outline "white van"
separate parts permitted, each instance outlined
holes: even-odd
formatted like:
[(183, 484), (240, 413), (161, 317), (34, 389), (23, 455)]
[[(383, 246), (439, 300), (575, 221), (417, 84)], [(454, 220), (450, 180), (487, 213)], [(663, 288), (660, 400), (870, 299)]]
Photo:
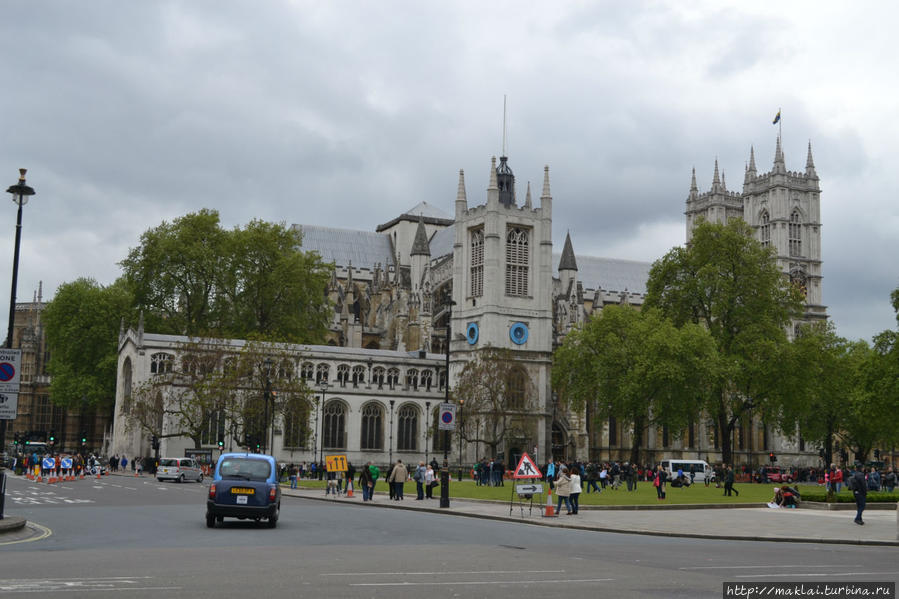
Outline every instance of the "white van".
[(683, 471), (685, 478), (689, 480), (691, 465), (695, 470), (695, 476), (694, 483), (704, 482), (708, 478), (713, 481), (714, 474), (712, 468), (706, 461), (700, 460), (677, 459), (669, 458), (661, 461), (662, 468), (668, 473), (669, 481), (673, 480), (676, 476), (679, 469)]
[(195, 480), (201, 484), (203, 481), (203, 473), (198, 463), (193, 458), (160, 458), (156, 475), (157, 481), (172, 480), (182, 483), (188, 480)]

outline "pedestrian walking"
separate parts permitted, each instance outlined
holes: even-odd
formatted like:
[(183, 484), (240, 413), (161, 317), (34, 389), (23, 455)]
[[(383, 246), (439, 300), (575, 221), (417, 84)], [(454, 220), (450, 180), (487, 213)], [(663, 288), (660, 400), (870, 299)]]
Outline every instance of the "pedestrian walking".
[(434, 470), (432, 466), (428, 465), (426, 469), (425, 476), (425, 483), (426, 499), (433, 499), (433, 488), (435, 487), (436, 479)]
[(666, 497), (665, 487), (667, 479), (667, 474), (660, 464), (658, 465), (655, 471), (655, 475), (653, 481), (653, 485), (656, 487), (658, 500), (664, 500)]
[(867, 484), (865, 473), (867, 472), (867, 469), (858, 469), (849, 477), (848, 485), (854, 494), (857, 510), (856, 516), (854, 522), (859, 525), (865, 525), (862, 516), (863, 512), (866, 506)]
[(425, 462), (421, 461), (415, 470), (412, 478), (416, 485), (416, 500), (424, 500), (424, 491), (426, 472)]
[(555, 491), (557, 495), (557, 503), (555, 515), (558, 516), (560, 513), (562, 503), (565, 503), (568, 515), (572, 514), (572, 510), (569, 497), (570, 495), (570, 483), (571, 479), (565, 466), (561, 466), (555, 482)]
[(289, 467), (289, 473), (290, 489), (297, 489), (297, 476), (298, 472), (297, 470), (297, 466), (292, 463)]
[(404, 484), (408, 477), (408, 472), (401, 460), (398, 459), (387, 481), (392, 484), (394, 491), (394, 500), (403, 500)]
[(579, 508), (579, 496), (582, 490), (581, 483), (581, 477), (578, 473), (577, 469), (573, 469), (570, 477), (569, 500), (571, 507), (571, 514), (574, 515), (578, 514)]
[(732, 496), (732, 492), (739, 496), (739, 491), (734, 488), (735, 476), (734, 470), (730, 465), (726, 465), (725, 468), (724, 495), (727, 496)]
[(371, 501), (373, 497), (374, 482), (376, 479), (373, 474), (372, 468), (374, 468), (370, 461), (360, 470), (359, 485), (362, 490), (363, 502)]

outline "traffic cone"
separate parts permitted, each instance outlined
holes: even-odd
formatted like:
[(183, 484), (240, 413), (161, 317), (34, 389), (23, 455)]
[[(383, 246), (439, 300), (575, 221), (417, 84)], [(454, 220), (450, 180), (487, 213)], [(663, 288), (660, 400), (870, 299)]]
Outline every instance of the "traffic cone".
[(351, 498), (353, 497), (353, 487), (351, 486), (350, 485), (347, 489), (346, 493), (346, 497)]
[(552, 504), (552, 489), (549, 489), (547, 495), (547, 504), (546, 502), (544, 517), (551, 517), (555, 516), (554, 511)]
[(85, 478), (84, 474), (84, 470), (83, 467), (80, 471), (80, 480), (83, 480)]
[(57, 480), (55, 476), (51, 473), (51, 474), (48, 479), (47, 483), (49, 484), (53, 484), (57, 482)]

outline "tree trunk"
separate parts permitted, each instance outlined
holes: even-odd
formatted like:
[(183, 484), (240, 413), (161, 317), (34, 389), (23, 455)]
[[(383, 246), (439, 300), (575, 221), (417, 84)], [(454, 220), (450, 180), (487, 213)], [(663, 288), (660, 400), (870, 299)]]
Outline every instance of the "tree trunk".
[(732, 447), (731, 440), (732, 426), (722, 406), (719, 410), (717, 417), (719, 443), (722, 456), (722, 463), (732, 465)]
[(632, 443), (630, 455), (630, 463), (634, 465), (639, 463), (640, 446), (643, 436), (643, 432), (645, 424), (645, 418), (642, 416), (636, 416), (633, 421), (633, 429), (634, 433), (632, 436)]

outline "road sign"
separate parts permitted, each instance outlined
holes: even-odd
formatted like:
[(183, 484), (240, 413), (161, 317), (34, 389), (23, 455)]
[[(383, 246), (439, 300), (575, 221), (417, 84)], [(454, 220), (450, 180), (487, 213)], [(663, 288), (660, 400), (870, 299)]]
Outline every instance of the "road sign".
[(55, 458), (51, 457), (45, 457), (42, 461), (42, 467), (48, 470), (55, 469), (56, 465)]
[(62, 469), (71, 469), (73, 466), (73, 461), (71, 457), (64, 457), (66, 458), (61, 458), (60, 463)]
[(17, 403), (18, 393), (8, 393), (0, 392), (0, 420), (14, 420), (17, 416)]
[(21, 350), (15, 349), (0, 349), (0, 393), (5, 394), (19, 394), (21, 354)]
[(456, 427), (455, 421), (456, 409), (456, 405), (451, 403), (441, 403), (440, 406), (439, 422), (438, 427), (439, 430), (446, 430), (453, 431)]
[(346, 455), (330, 455), (326, 457), (326, 470), (329, 472), (346, 472), (348, 469)]
[(543, 487), (542, 483), (536, 483), (534, 484), (517, 484), (515, 488), (517, 494), (522, 495), (526, 495), (543, 494)]
[(524, 453), (521, 458), (517, 466), (513, 475), (513, 479), (532, 478), (542, 478), (542, 474), (534, 462), (527, 453)]

